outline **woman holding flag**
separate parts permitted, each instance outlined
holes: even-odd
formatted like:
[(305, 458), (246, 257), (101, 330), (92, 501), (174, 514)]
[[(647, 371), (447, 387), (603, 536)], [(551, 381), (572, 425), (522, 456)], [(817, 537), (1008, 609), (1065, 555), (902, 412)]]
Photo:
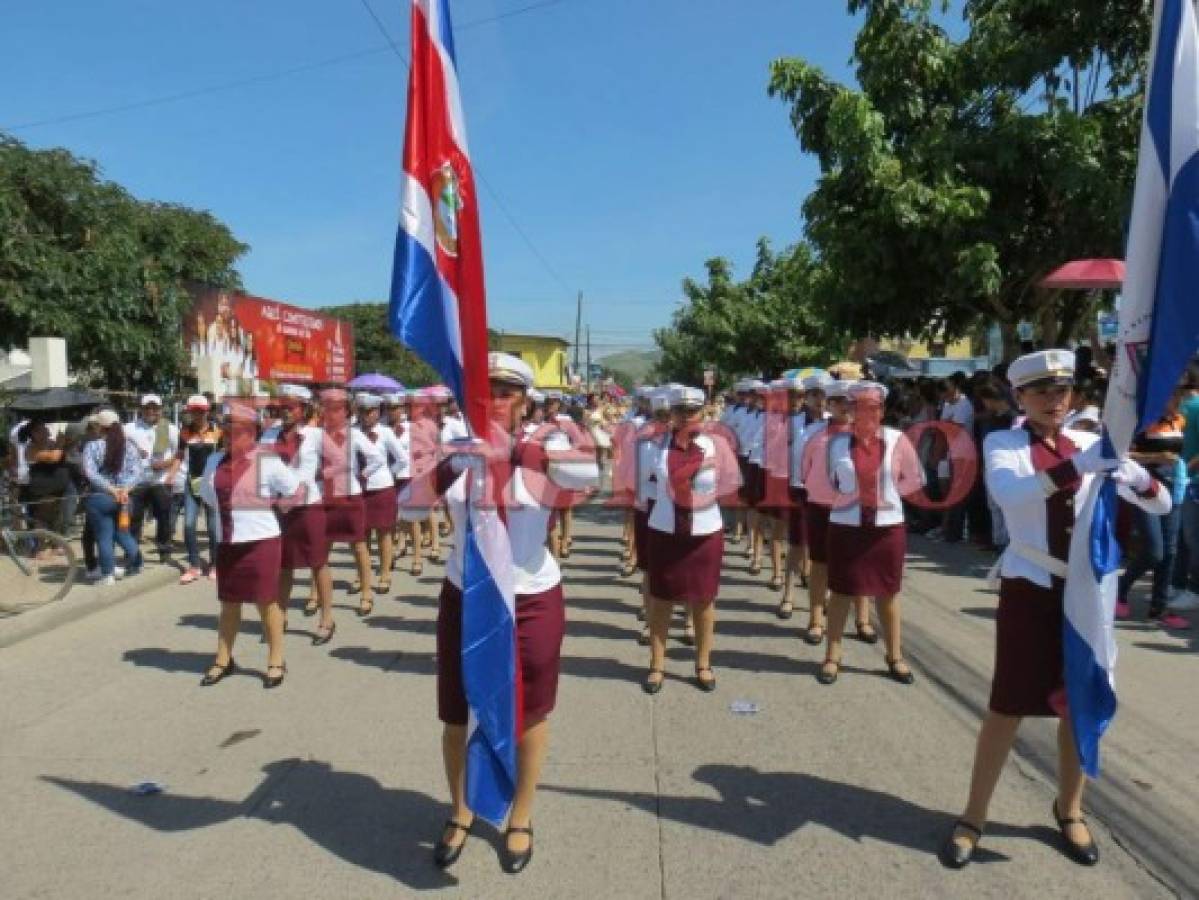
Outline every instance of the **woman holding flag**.
[(1012, 540), (999, 564), (1001, 578), (996, 626), (996, 661), (989, 706), (978, 739), (967, 807), (942, 849), (943, 862), (954, 869), (968, 865), (983, 834), (989, 803), (1024, 716), (1058, 717), (1059, 781), (1053, 810), (1068, 856), (1082, 865), (1095, 865), (1100, 853), (1081, 815), (1085, 778), (1067, 709), (1063, 678), (1064, 593), (1072, 531), (1093, 477), (1109, 471), (1121, 498), (1148, 512), (1163, 515), (1172, 507), (1169, 493), (1136, 462), (1104, 457), (1104, 441), (1097, 435), (1063, 427), (1071, 407), (1075, 362), (1073, 352), (1051, 349), (1023, 356), (1012, 363), (1007, 374), (1027, 418), (1021, 428), (992, 432), (983, 444), (987, 487), (1004, 514)]
[[(563, 493), (588, 489), (598, 483), (599, 472), (593, 451), (571, 449), (567, 436), (559, 431), (541, 440), (523, 440), (522, 419), (534, 373), (526, 363), (510, 354), (492, 353), (488, 357), (491, 389), (493, 438), (479, 456), (479, 445), (465, 445), (474, 451), (453, 454), (438, 467), (437, 488), (443, 490), (454, 527), (454, 543), (440, 597), (437, 629), (438, 711), (444, 726), (442, 747), (453, 809), (433, 856), (443, 869), (458, 860), (475, 818), (467, 802), (465, 783), (469, 711), (463, 673), (463, 592), (467, 524), (472, 521), (468, 501), (478, 504), (477, 486), (498, 511), (510, 545), (515, 597), (518, 685), (523, 722), (518, 728), (517, 778), (505, 836), (503, 867), (512, 874), (524, 869), (532, 855), (531, 818), (537, 783), (548, 746), (548, 717), (556, 702), (561, 645), (565, 630), (565, 609), (560, 570), (544, 541), (550, 518)], [(478, 476), (485, 459), (486, 477), (460, 477), (465, 472)]]

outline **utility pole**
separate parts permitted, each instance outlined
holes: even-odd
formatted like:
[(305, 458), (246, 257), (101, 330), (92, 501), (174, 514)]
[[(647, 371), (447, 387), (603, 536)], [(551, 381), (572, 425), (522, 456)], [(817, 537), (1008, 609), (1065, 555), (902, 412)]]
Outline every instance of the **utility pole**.
[(574, 354), (574, 371), (577, 375), (580, 371), (580, 337), (583, 297), (583, 292), (579, 290), (577, 300), (576, 325), (575, 331)]
[(586, 392), (590, 394), (591, 388), (591, 353), (590, 330), (590, 325), (588, 325), (586, 331), (586, 339), (587, 343), (586, 348)]

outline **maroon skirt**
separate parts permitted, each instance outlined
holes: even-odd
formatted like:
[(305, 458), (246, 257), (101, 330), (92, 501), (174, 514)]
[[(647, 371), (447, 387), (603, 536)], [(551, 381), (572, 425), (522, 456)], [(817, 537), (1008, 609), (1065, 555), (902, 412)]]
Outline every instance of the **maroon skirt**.
[(762, 512), (781, 521), (787, 521), (791, 508), (788, 478), (772, 475), (763, 468), (763, 496), (761, 504)]
[[(565, 606), (561, 583), (540, 594), (516, 595), (516, 631), (521, 682), (523, 715), (526, 723), (545, 718), (555, 706), (560, 666), (561, 646), (565, 631)], [(448, 725), (466, 725), (468, 718), (468, 706), (464, 688), (461, 663), (461, 644), (462, 592), (447, 579), (443, 583), (440, 595), (437, 625), (437, 687), (439, 720)]]
[(391, 531), (397, 521), (398, 509), (398, 497), (396, 489), (393, 485), (384, 488), (365, 491), (363, 495), (364, 501), (364, 523), (367, 530)]
[(639, 571), (647, 571), (650, 552), (649, 543), (649, 530), (648, 521), (654, 505), (654, 500), (647, 500), (647, 507), (646, 511), (634, 509), (634, 544), (636, 560), (636, 566)]
[(667, 602), (686, 603), (695, 606), (705, 606), (716, 599), (719, 589), (724, 542), (723, 531), (701, 536), (680, 536), (649, 528), (649, 593), (656, 599)]
[(765, 496), (766, 474), (764, 469), (759, 465), (748, 462), (746, 468), (747, 489), (746, 494), (746, 501), (749, 506), (756, 508), (761, 504)]
[(791, 546), (804, 546), (807, 542), (806, 513), (806, 506), (803, 489), (790, 487), (790, 495), (792, 503), (787, 520), (788, 524), (788, 541)]
[(828, 583), (830, 591), (847, 596), (888, 597), (896, 595), (900, 592), (906, 553), (906, 528), (903, 524), (887, 526), (851, 526), (829, 522), (827, 544)]
[(1063, 582), (1055, 577), (1052, 588), (1043, 588), (1023, 578), (1004, 578), (1001, 582), (997, 615), (995, 667), (989, 704), (990, 710), (1004, 715), (1046, 717), (1058, 716), (1049, 699), (1063, 690)]
[(326, 523), (326, 534), (328, 543), (357, 543), (365, 540), (365, 503), (362, 495), (351, 495), (325, 501)]
[(830, 511), (830, 507), (815, 503), (809, 499), (804, 505), (805, 529), (810, 561), (814, 563), (827, 564), (828, 560), (828, 534)]
[(282, 552), (282, 538), (277, 536), (261, 540), (238, 543), (222, 543), (218, 545), (216, 556), (217, 594), (219, 601), (226, 602), (263, 604), (275, 601), (278, 589)]
[(283, 536), (282, 567), (289, 570), (304, 569), (318, 569), (328, 564), (329, 544), (326, 532), (326, 513), (323, 504), (315, 503), (293, 508), (284, 515), (282, 523)]

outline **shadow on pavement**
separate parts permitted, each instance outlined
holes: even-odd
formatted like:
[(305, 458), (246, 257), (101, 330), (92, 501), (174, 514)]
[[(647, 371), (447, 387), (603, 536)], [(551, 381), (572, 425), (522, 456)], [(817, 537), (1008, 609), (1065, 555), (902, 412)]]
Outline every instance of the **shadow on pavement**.
[(979, 618), (995, 620), (997, 615), (997, 607), (992, 606), (986, 607), (976, 607), (964, 608), (960, 611), (964, 614)]
[(42, 780), (54, 784), (112, 812), (162, 833), (176, 833), (214, 826), (241, 818), (293, 826), (315, 844), (352, 865), (396, 878), (410, 889), (427, 890), (453, 886), (458, 882), (434, 867), (430, 858), (432, 842), (447, 811), (445, 805), (420, 792), (385, 787), (372, 777), (333, 769), (328, 763), (310, 760), (284, 759), (264, 765), (265, 780), (242, 801), (165, 794), (135, 797), (126, 787), (43, 775)]
[[(657, 795), (644, 792), (629, 792), (544, 785), (544, 790), (575, 796), (627, 804), (670, 821), (727, 834), (757, 844), (772, 846), (808, 824), (821, 825), (857, 842), (867, 838), (934, 855), (954, 824), (955, 817), (943, 811), (930, 809), (883, 792), (802, 773), (761, 772), (752, 767), (714, 764), (699, 767), (693, 774), (694, 780), (715, 790), (720, 798)], [(1020, 827), (1001, 824), (988, 824), (987, 834), (1028, 838), (1056, 844), (1056, 832), (1047, 826)], [(1005, 861), (1009, 858), (983, 846), (975, 857), (975, 863)]]

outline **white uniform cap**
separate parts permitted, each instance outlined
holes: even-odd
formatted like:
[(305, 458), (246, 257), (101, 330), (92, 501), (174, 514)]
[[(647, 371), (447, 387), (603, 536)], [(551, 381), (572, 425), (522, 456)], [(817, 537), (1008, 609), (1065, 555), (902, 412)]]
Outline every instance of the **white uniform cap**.
[(158, 395), (153, 393), (149, 393), (142, 396), (140, 402), (140, 406), (144, 407), (150, 405), (156, 405), (160, 407), (163, 405), (161, 397)]
[(307, 402), (311, 400), (312, 396), (311, 390), (302, 385), (290, 384), (280, 384), (278, 393), (280, 397), (296, 399)]
[(537, 389), (533, 388), (528, 391), (528, 398), (537, 404), (544, 404), (545, 400), (545, 394)]
[[(792, 379), (781, 378), (773, 380), (769, 383), (769, 389), (773, 391), (780, 391), (792, 389)], [(796, 390), (802, 390), (802, 384), (796, 380)]]
[(805, 385), (806, 380), (798, 377), (791, 377), (793, 378), (781, 379), (789, 391), (802, 392), (807, 390), (806, 383)]
[(835, 381), (828, 374), (823, 373), (813, 375), (803, 379), (804, 391), (812, 391), (817, 390), (827, 392), (830, 386)]
[(763, 381), (756, 379), (749, 381), (749, 390), (756, 392), (763, 392), (769, 389)]
[(693, 387), (679, 386), (671, 389), (669, 394), (671, 407), (694, 408), (702, 408), (705, 403), (705, 395), (702, 389)]
[(748, 379), (741, 379), (736, 382), (734, 388), (735, 392), (740, 393), (749, 392), (752, 388), (752, 382)]
[(1065, 418), (1065, 424), (1069, 427), (1081, 422), (1086, 423), (1099, 424), (1101, 421), (1101, 413), (1099, 408), (1094, 405), (1089, 405)]
[(186, 408), (190, 410), (207, 410), (211, 407), (208, 398), (201, 394), (196, 394), (189, 397), (186, 403)]
[(120, 417), (116, 412), (110, 409), (106, 409), (98, 412), (93, 417), (96, 424), (102, 428), (108, 428), (120, 422)]
[(850, 389), (855, 382), (842, 380), (832, 380), (826, 388), (826, 394), (828, 398), (848, 399), (850, 396)]
[(1075, 368), (1075, 354), (1067, 350), (1055, 349), (1040, 351), (1022, 356), (1011, 363), (1008, 369), (1008, 378), (1014, 388), (1022, 388), (1042, 384), (1073, 384)]
[(375, 394), (360, 392), (355, 395), (354, 400), (356, 406), (365, 409), (376, 409), (381, 407), (382, 403), (382, 398)]
[(654, 386), (648, 385), (643, 385), (636, 388), (634, 394), (638, 398), (651, 398), (655, 389)]
[(557, 400), (561, 401), (563, 398), (563, 392), (560, 390), (552, 389), (546, 391), (546, 400)]
[(489, 379), (516, 385), (527, 390), (534, 386), (534, 374), (532, 368), (523, 360), (511, 354), (500, 352), (490, 352), (488, 356)]
[(655, 411), (665, 410), (669, 410), (671, 403), (671, 391), (663, 388), (658, 388), (650, 392), (648, 396), (650, 403), (651, 409)]
[(441, 385), (435, 385), (426, 389), (425, 396), (440, 402), (446, 402), (453, 398), (453, 392), (447, 386)]
[(887, 387), (880, 383), (872, 381), (863, 380), (850, 383), (848, 391), (851, 400), (869, 397), (876, 394), (879, 401), (885, 400), (888, 395), (888, 391)]

